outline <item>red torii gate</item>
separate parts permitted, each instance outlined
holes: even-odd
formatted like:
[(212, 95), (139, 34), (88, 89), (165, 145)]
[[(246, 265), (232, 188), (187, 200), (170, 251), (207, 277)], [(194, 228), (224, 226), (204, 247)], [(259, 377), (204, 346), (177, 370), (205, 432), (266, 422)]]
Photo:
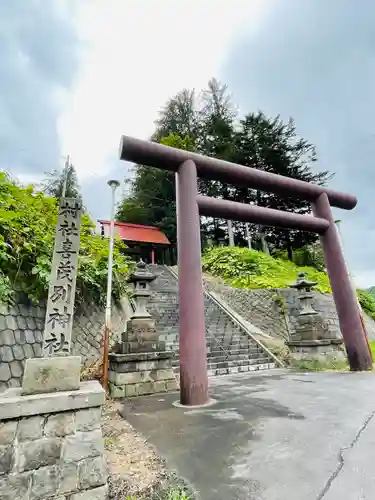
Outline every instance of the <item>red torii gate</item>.
[[(177, 221), (180, 323), (179, 331), (180, 375), (180, 402), (184, 405), (201, 405), (209, 402), (206, 350), (203, 284), (201, 262), (200, 215), (237, 220), (319, 233), (328, 274), (351, 370), (367, 370), (371, 368), (372, 361), (361, 322), (359, 310), (343, 255), (337, 231), (332, 214), (331, 206), (349, 210), (356, 206), (357, 200), (355, 196), (334, 191), (317, 185), (204, 156), (152, 142), (122, 136), (120, 147), (120, 159), (176, 172)], [(301, 198), (311, 202), (313, 215), (302, 215), (198, 195), (197, 184), (198, 177), (212, 179), (288, 196)]]

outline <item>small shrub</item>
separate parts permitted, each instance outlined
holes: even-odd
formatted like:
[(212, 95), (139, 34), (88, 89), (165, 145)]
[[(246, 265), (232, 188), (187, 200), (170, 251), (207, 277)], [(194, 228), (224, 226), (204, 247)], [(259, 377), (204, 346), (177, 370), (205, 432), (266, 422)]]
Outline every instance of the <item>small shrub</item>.
[(182, 488), (171, 488), (167, 493), (165, 497), (159, 500), (191, 500), (192, 496), (187, 494)]

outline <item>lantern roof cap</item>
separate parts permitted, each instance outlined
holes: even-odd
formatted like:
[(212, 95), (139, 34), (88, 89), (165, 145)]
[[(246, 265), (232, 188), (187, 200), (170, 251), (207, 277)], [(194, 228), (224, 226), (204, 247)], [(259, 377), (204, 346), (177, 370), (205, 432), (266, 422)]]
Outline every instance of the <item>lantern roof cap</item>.
[(147, 266), (145, 262), (141, 258), (136, 265), (136, 269), (135, 272), (130, 275), (129, 280), (131, 282), (146, 281), (150, 282), (154, 280), (156, 276), (147, 270)]
[(298, 290), (300, 290), (306, 288), (311, 288), (318, 284), (316, 282), (308, 279), (305, 272), (299, 272), (298, 275), (297, 279), (294, 283), (290, 285), (290, 288), (294, 288)]

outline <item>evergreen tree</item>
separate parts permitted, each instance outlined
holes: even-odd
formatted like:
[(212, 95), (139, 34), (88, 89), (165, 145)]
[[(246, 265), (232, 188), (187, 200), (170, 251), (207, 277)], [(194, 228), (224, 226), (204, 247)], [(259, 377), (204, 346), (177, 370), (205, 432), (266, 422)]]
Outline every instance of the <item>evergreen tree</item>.
[[(316, 161), (316, 152), (314, 146), (303, 139), (298, 137), (294, 121), (290, 119), (285, 125), (279, 116), (273, 119), (268, 118), (261, 112), (256, 113), (249, 113), (241, 122), (241, 127), (236, 133), (236, 162), (243, 165), (253, 167), (268, 172), (322, 185), (326, 183), (332, 176), (326, 171), (314, 173), (313, 166)], [(252, 201), (261, 206), (302, 214), (306, 214), (311, 211), (310, 203), (300, 199), (283, 197), (276, 194), (242, 189), (237, 192), (239, 201), (247, 203)], [(267, 240), (274, 248), (283, 248), (287, 250), (289, 258), (292, 258), (293, 249), (299, 248), (316, 241), (318, 235), (295, 230), (285, 230), (274, 228), (266, 228)]]
[[(236, 121), (237, 115), (230, 98), (227, 87), (213, 78), (200, 96), (196, 97), (195, 92), (185, 89), (169, 100), (160, 113), (152, 139), (165, 144), (281, 175), (319, 184), (324, 184), (331, 177), (327, 171), (315, 172), (316, 152), (312, 145), (297, 135), (296, 129), (293, 119), (284, 124), (280, 117), (269, 119), (261, 112), (247, 114), (240, 122)], [(172, 242), (176, 242), (175, 203), (175, 181), (173, 173), (136, 165), (134, 179), (131, 183), (131, 193), (122, 203), (118, 212), (119, 220), (158, 226), (165, 231)], [(272, 193), (266, 193), (241, 186), (235, 186), (202, 178), (199, 182), (199, 190), (204, 195), (232, 200), (246, 204), (253, 203), (263, 206), (302, 214), (310, 211), (310, 204), (302, 200), (282, 197)], [(253, 248), (268, 250), (268, 243), (272, 250), (286, 249), (290, 259), (294, 249), (306, 246), (317, 240), (317, 236), (299, 231), (260, 227), (251, 223), (250, 228)], [(221, 242), (228, 234), (226, 221), (202, 217), (202, 231), (203, 241), (207, 239), (217, 243)], [(244, 223), (233, 223), (236, 244), (247, 245)]]
[(198, 117), (197, 112), (195, 90), (184, 89), (167, 101), (163, 109), (159, 112), (159, 116), (155, 123), (156, 128), (151, 140), (159, 142), (164, 138), (172, 135), (182, 137), (180, 138), (188, 137), (193, 144), (198, 136)]
[[(235, 144), (234, 139), (234, 121), (236, 117), (236, 113), (229, 94), (227, 86), (222, 84), (214, 78), (208, 82), (208, 88), (203, 91), (200, 99), (201, 105), (198, 111), (199, 119), (199, 135), (197, 141), (197, 147), (200, 153), (209, 156), (229, 161), (233, 161)], [(199, 192), (208, 196), (229, 199), (233, 199), (235, 191), (234, 187), (222, 182), (211, 180), (199, 180)], [(205, 218), (202, 222), (202, 227), (205, 238), (218, 242), (228, 236), (228, 240), (230, 240), (229, 231), (229, 224), (225, 221), (217, 219)], [(239, 224), (233, 223), (233, 231), (235, 231)]]
[(58, 199), (62, 198), (64, 183), (67, 176), (65, 197), (81, 199), (80, 187), (79, 185), (75, 168), (73, 165), (69, 164), (67, 173), (65, 167), (62, 171), (55, 169), (48, 173), (46, 173), (46, 177), (42, 183), (42, 189), (45, 193)]

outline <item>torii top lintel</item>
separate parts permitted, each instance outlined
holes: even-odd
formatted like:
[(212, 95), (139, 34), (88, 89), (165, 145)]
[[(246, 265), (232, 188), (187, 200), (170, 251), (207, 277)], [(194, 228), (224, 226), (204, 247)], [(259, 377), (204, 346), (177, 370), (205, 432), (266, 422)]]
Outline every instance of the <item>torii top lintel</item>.
[(352, 195), (335, 191), (310, 183), (270, 173), (218, 159), (209, 157), (167, 146), (154, 142), (142, 140), (123, 135), (120, 144), (120, 159), (176, 172), (181, 164), (188, 160), (192, 160), (196, 165), (199, 177), (213, 179), (264, 191), (292, 197), (297, 197), (313, 202), (323, 193), (327, 194), (331, 206), (349, 210), (354, 208), (357, 203), (356, 197)]

